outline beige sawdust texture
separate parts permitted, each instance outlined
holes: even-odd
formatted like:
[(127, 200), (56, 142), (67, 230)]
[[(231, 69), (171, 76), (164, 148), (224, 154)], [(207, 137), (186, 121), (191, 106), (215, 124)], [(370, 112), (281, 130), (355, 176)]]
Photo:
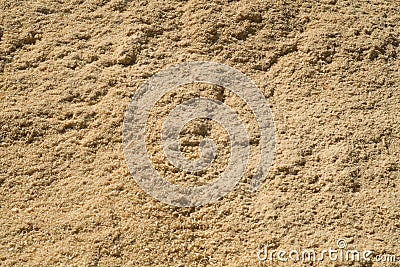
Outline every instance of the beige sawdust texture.
[[(300, 266), (293, 263), (259, 262), (256, 252), (266, 244), (271, 249), (313, 249), (320, 251), (335, 246), (338, 238), (344, 238), (350, 248), (400, 256), (400, 71), (400, 6), (398, 1), (365, 0), (357, 1), (331, 0), (318, 1), (176, 1), (82, 0), (22, 1), (0, 0), (0, 266)], [(237, 69), (253, 80), (268, 100), (275, 118), (277, 142), (274, 163), (264, 184), (254, 194), (246, 190), (253, 165), (234, 190), (217, 203), (195, 208), (176, 208), (157, 201), (142, 191), (129, 172), (123, 155), (122, 128), (124, 114), (133, 94), (147, 78), (163, 69), (186, 61), (210, 61), (222, 63)], [(178, 88), (159, 102), (149, 121), (146, 137), (149, 154), (158, 171), (177, 184), (195, 185), (214, 181), (224, 169), (229, 159), (228, 135), (218, 124), (202, 119), (193, 121), (181, 132), (180, 145), (188, 159), (199, 157), (198, 144), (205, 137), (215, 138), (219, 155), (210, 170), (195, 174), (181, 172), (165, 161), (159, 135), (162, 120), (174, 106), (191, 97), (210, 97), (224, 101), (239, 113), (251, 133), (252, 165), (257, 159), (258, 136), (252, 115), (229, 90), (201, 85)], [(347, 263), (321, 262), (312, 266), (343, 266)], [(363, 266), (389, 266), (373, 262)]]

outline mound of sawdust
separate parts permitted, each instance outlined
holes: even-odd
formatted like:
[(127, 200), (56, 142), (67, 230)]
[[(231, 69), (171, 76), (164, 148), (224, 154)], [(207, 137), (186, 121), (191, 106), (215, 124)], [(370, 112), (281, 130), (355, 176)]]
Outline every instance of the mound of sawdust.
[[(339, 238), (346, 239), (349, 248), (374, 250), (374, 254), (396, 254), (400, 260), (400, 203), (399, 199), (400, 119), (400, 7), (395, 1), (212, 1), (183, 1), (74, 0), (70, 1), (0, 1), (0, 147), (0, 260), (2, 266), (252, 266), (258, 265), (257, 251), (267, 244), (270, 248), (287, 250), (312, 248), (319, 251), (335, 246)], [(193, 60), (220, 62), (238, 69), (252, 79), (268, 99), (274, 114), (277, 131), (277, 144), (274, 164), (264, 185), (255, 193), (246, 192), (247, 175), (238, 187), (219, 202), (202, 207), (184, 209), (171, 207), (156, 201), (141, 190), (128, 171), (122, 152), (121, 135), (124, 113), (136, 89), (150, 76), (167, 67)], [(176, 104), (192, 94), (220, 98), (238, 108), (241, 104), (226, 91), (212, 88), (178, 88), (173, 98), (166, 96), (154, 112), (152, 130), (146, 137), (155, 166), (175, 183), (206, 183), (212, 181), (225, 168), (229, 153), (224, 131), (207, 121), (195, 121), (182, 132), (181, 144), (187, 157), (196, 157), (198, 141), (205, 136), (215, 138), (220, 155), (212, 170), (199, 175), (179, 174), (164, 160), (159, 144), (157, 115), (165, 115)], [(253, 130), (251, 114), (240, 108), (241, 114)]]

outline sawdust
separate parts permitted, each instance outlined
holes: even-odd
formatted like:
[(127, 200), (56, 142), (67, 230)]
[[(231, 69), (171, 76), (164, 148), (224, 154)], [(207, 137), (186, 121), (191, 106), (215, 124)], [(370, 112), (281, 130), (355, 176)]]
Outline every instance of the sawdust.
[[(392, 254), (400, 256), (399, 164), (400, 152), (400, 79), (399, 66), (400, 7), (395, 1), (346, 1), (338, 0), (310, 1), (183, 1), (74, 0), (70, 1), (0, 1), (0, 113), (0, 261), (3, 266), (258, 266), (257, 251), (265, 245), (278, 249), (312, 248), (321, 250), (333, 247), (339, 238), (346, 239), (350, 248), (373, 250), (375, 254)], [(171, 207), (156, 201), (141, 190), (128, 171), (122, 152), (121, 135), (124, 113), (136, 89), (150, 76), (167, 67), (193, 60), (220, 62), (238, 69), (252, 79), (268, 99), (274, 114), (278, 140), (274, 164), (264, 185), (254, 194), (246, 190), (247, 176), (242, 179), (238, 187), (219, 202), (202, 207), (184, 209)], [(229, 152), (226, 148), (227, 137), (219, 127), (207, 121), (195, 121), (182, 132), (181, 144), (187, 156), (196, 158), (198, 141), (205, 136), (216, 139), (220, 154), (211, 171), (196, 175), (178, 174), (164, 161), (159, 145), (157, 114), (166, 114), (174, 105), (191, 95), (200, 94), (211, 97), (221, 97), (237, 109), (253, 131), (253, 118), (229, 92), (213, 88), (182, 88), (155, 108), (153, 130), (147, 136), (149, 149), (156, 156), (153, 162), (171, 181), (184, 184), (208, 183), (225, 167)], [(320, 266), (333, 265), (326, 262)]]

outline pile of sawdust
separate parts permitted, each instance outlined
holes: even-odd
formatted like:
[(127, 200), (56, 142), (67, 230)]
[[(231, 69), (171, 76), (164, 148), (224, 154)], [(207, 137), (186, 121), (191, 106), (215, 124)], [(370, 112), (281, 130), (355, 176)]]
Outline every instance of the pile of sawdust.
[[(277, 249), (313, 248), (320, 251), (334, 246), (337, 239), (345, 238), (349, 248), (374, 250), (374, 254), (396, 254), (400, 260), (400, 200), (400, 118), (400, 8), (397, 2), (328, 0), (320, 1), (130, 1), (126, 0), (4, 1), (0, 2), (0, 164), (0, 261), (2, 266), (237, 266), (254, 266), (258, 264), (257, 251), (265, 245)], [(123, 157), (121, 139), (124, 113), (136, 89), (150, 76), (167, 67), (194, 60), (219, 62), (238, 69), (252, 79), (268, 99), (275, 118), (277, 144), (274, 164), (263, 186), (255, 193), (246, 192), (246, 176), (238, 187), (219, 202), (196, 208), (175, 208), (156, 201), (141, 190), (130, 174)], [(196, 140), (207, 135), (218, 142), (220, 157), (211, 171), (198, 176), (172, 175), (176, 171), (164, 161), (159, 144), (157, 116), (165, 114), (177, 103), (191, 95), (202, 94), (227, 101), (238, 108), (240, 104), (228, 91), (212, 88), (178, 88), (173, 99), (167, 97), (155, 109), (153, 129), (146, 137), (156, 167), (176, 183), (208, 183), (223, 170), (229, 158), (224, 131), (207, 121), (196, 121), (183, 132), (181, 142), (187, 157), (198, 155)], [(240, 108), (251, 129), (251, 114)]]

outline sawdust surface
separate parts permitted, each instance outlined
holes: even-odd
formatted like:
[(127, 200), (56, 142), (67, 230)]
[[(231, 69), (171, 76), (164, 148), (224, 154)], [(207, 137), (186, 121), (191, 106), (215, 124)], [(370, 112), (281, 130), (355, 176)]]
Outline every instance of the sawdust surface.
[[(0, 0), (0, 266), (238, 266), (281, 265), (277, 262), (259, 262), (256, 252), (262, 248), (291, 250), (312, 248), (319, 251), (335, 246), (338, 239), (345, 239), (350, 249), (372, 250), (374, 254), (395, 254), (400, 262), (400, 58), (400, 7), (397, 1), (353, 1), (335, 0), (313, 1), (173, 1), (84, 0), (20, 1)], [(204, 136), (212, 138), (217, 142), (219, 156), (208, 171), (195, 174), (181, 173), (166, 161), (159, 143), (161, 121), (175, 105), (191, 97), (203, 96), (220, 100), (234, 108), (246, 123), (251, 137), (252, 155), (248, 173), (234, 190), (218, 202), (201, 207), (177, 208), (158, 202), (142, 191), (129, 172), (123, 155), (122, 126), (125, 111), (134, 93), (147, 78), (163, 69), (186, 61), (210, 61), (222, 63), (235, 68), (253, 80), (268, 100), (274, 115), (277, 141), (274, 163), (265, 182), (257, 192), (250, 193), (246, 186), (257, 158), (258, 137), (253, 115), (229, 90), (207, 85), (181, 87), (159, 101), (150, 119), (146, 138), (149, 153), (156, 168), (172, 182), (183, 185), (205, 184), (215, 180), (229, 161), (228, 136), (218, 124), (205, 120), (193, 120), (182, 132), (180, 141), (184, 154), (191, 159), (199, 156), (198, 146)], [(312, 266), (342, 266), (348, 263), (321, 262)], [(386, 266), (378, 262), (356, 263), (352, 266)]]

